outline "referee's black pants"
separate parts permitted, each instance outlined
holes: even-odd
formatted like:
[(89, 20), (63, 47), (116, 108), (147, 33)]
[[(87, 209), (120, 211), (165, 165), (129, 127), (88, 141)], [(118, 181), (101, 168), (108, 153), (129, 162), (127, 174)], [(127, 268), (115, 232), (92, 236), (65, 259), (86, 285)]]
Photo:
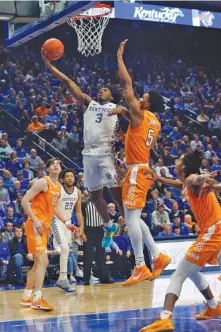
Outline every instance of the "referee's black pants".
[(102, 281), (106, 281), (109, 279), (107, 265), (106, 267), (105, 251), (103, 247), (101, 245), (104, 234), (104, 231), (102, 226), (96, 227), (85, 226), (84, 230), (85, 234), (87, 237), (87, 242), (84, 242), (83, 247), (83, 259), (84, 265), (83, 263), (84, 281), (88, 282), (90, 279), (93, 260), (95, 260), (96, 264), (97, 264), (98, 270), (99, 279)]

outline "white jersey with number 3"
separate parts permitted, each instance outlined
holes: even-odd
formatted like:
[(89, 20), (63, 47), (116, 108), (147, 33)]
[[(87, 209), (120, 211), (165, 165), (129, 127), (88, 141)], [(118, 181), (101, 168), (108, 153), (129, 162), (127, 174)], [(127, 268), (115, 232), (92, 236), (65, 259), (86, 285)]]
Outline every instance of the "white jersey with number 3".
[(95, 153), (96, 148), (102, 147), (103, 148), (111, 147), (115, 136), (115, 132), (117, 128), (118, 123), (118, 119), (117, 115), (109, 116), (108, 117), (108, 113), (112, 111), (116, 106), (116, 104), (109, 102), (102, 104), (98, 102), (92, 100), (84, 114), (84, 147), (83, 154), (90, 154), (90, 149), (95, 149), (94, 151)]

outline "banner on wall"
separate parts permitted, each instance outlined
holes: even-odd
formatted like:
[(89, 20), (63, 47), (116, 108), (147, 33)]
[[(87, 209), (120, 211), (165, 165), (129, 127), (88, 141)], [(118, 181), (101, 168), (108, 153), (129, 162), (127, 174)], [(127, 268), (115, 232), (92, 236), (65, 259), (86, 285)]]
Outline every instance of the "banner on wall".
[(212, 28), (221, 28), (221, 13), (206, 11), (194, 10), (182, 8), (178, 8), (165, 6), (153, 5), (146, 5), (138, 3), (127, 3), (115, 1), (115, 18), (122, 19), (135, 20), (151, 22), (162, 23), (175, 24), (191, 26), (199, 27)]

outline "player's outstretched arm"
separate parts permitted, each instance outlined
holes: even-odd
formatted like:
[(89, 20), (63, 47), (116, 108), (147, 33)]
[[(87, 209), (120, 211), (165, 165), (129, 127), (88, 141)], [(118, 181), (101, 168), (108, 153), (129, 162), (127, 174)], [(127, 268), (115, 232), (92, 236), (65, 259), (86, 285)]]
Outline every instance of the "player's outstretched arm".
[(218, 175), (216, 174), (218, 173), (214, 172), (212, 173), (208, 173), (197, 175), (198, 174), (193, 174), (189, 176), (188, 177), (185, 181), (185, 184), (188, 186), (198, 186), (200, 187), (204, 185), (204, 184), (208, 184), (212, 186), (213, 185), (217, 183), (217, 181), (213, 178)]
[(74, 98), (80, 103), (87, 106), (91, 102), (92, 98), (88, 95), (83, 93), (79, 87), (69, 78), (64, 74), (58, 70), (55, 66), (53, 66), (47, 57), (47, 55), (43, 49), (41, 49), (41, 51), (42, 57), (45, 63), (46, 67), (50, 70), (52, 74), (64, 83)]
[(164, 184), (180, 190), (182, 190), (183, 186), (183, 184), (180, 180), (176, 179), (170, 179), (159, 176), (152, 170), (148, 170), (144, 172), (146, 172), (146, 174), (151, 174), (153, 178), (154, 181), (158, 181)]
[(45, 192), (47, 189), (48, 188), (47, 183), (45, 179), (40, 179), (39, 181), (38, 179), (26, 193), (22, 199), (21, 204), (23, 208), (26, 213), (32, 220), (39, 234), (42, 234), (44, 230), (44, 227), (42, 223), (38, 219), (32, 211), (30, 203), (35, 196), (41, 192)]
[(124, 63), (123, 58), (124, 48), (127, 41), (127, 39), (120, 44), (117, 54), (118, 66), (118, 71), (121, 82), (123, 86), (124, 93), (126, 101), (129, 107), (131, 112), (131, 116), (133, 117), (133, 115), (140, 117), (142, 120), (143, 116), (143, 112), (141, 109), (139, 101), (135, 98), (131, 78)]

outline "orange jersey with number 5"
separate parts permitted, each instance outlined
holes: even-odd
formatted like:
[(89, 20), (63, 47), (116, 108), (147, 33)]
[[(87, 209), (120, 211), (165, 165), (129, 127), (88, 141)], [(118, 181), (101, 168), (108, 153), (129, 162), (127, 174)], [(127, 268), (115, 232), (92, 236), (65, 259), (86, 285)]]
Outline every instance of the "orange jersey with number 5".
[(152, 113), (148, 111), (144, 111), (144, 117), (142, 123), (136, 127), (132, 127), (129, 125), (126, 135), (125, 142), (125, 151), (126, 161), (127, 165), (140, 164), (145, 164), (150, 162), (150, 151), (152, 147), (155, 143), (159, 135), (161, 129), (161, 125), (159, 121), (156, 116)]
[[(31, 207), (34, 214), (35, 214), (39, 221), (41, 221), (44, 225), (47, 230), (51, 225), (52, 220), (54, 213), (55, 207), (57, 203), (57, 201), (60, 197), (61, 193), (61, 185), (58, 181), (56, 185), (54, 185), (48, 176), (47, 175), (44, 179), (47, 181), (48, 189), (46, 192), (41, 192), (34, 197), (31, 202)], [(31, 222), (30, 224), (32, 225), (32, 221), (28, 217), (27, 223)]]

